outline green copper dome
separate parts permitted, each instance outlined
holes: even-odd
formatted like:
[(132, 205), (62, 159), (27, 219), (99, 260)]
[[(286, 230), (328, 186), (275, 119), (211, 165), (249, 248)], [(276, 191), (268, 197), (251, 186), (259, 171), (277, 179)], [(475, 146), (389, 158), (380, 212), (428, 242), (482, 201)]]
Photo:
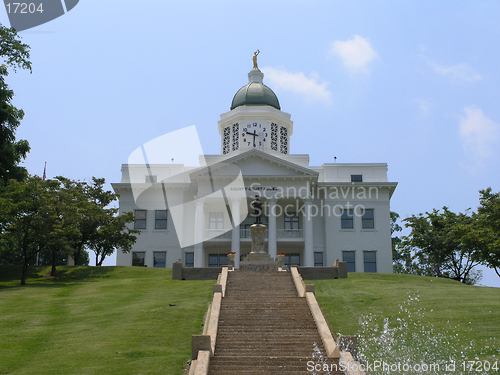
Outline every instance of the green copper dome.
[(231, 109), (232, 110), (237, 107), (245, 105), (250, 105), (254, 106), (261, 105), (268, 105), (280, 110), (280, 107), (278, 99), (274, 92), (267, 86), (262, 83), (264, 74), (258, 69), (254, 68), (248, 75), (249, 79), (249, 83), (241, 88), (235, 95), (232, 102)]

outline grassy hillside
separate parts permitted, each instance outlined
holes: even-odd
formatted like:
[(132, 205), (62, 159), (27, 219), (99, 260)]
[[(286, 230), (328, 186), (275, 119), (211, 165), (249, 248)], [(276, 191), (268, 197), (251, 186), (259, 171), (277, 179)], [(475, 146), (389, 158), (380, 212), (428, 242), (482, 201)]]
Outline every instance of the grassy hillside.
[[(49, 267), (31, 268), (27, 287), (18, 287), (20, 270), (12, 267), (0, 267), (0, 374), (182, 374), (183, 363), (190, 358), (191, 335), (201, 333), (204, 314), (211, 299), (212, 281), (171, 281), (171, 270), (134, 267), (60, 267), (60, 276), (56, 279), (47, 278)], [(326, 317), (335, 332), (347, 335), (360, 334), (365, 340), (366, 351), (373, 359), (400, 360), (410, 358), (430, 362), (435, 359), (433, 351), (444, 357), (465, 350), (463, 358), (500, 359), (500, 289), (465, 286), (454, 281), (403, 275), (365, 274), (350, 274), (348, 279), (312, 281), (316, 286), (316, 295)]]
[(211, 298), (212, 281), (171, 281), (171, 270), (131, 267), (61, 267), (61, 276), (57, 279), (50, 279), (44, 276), (50, 272), (49, 268), (32, 268), (26, 287), (19, 287), (20, 269), (0, 266), (0, 374), (120, 374), (182, 374), (183, 362), (190, 358), (191, 334), (200, 334), (204, 315)]
[[(448, 357), (454, 357), (458, 363), (464, 360), (497, 360), (500, 368), (500, 289), (468, 286), (452, 280), (408, 275), (386, 274), (350, 274), (348, 279), (310, 281), (316, 285), (316, 295), (325, 316), (334, 331), (344, 335), (362, 335), (361, 346), (373, 360), (408, 360), (429, 362), (440, 360), (448, 361)], [(498, 372), (489, 370), (489, 374)], [(481, 372), (471, 371), (476, 374)]]

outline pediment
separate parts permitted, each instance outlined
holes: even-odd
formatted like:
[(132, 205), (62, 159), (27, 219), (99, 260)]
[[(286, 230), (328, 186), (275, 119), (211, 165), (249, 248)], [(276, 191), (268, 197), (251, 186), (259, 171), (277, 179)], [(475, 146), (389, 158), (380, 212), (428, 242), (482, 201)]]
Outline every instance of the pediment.
[(220, 162), (210, 165), (210, 172), (208, 167), (204, 167), (192, 172), (191, 175), (192, 178), (203, 178), (211, 174), (212, 178), (234, 176), (235, 170), (241, 171), (243, 177), (318, 177), (318, 172), (312, 170), (258, 150), (249, 150), (249, 151), (239, 154)]

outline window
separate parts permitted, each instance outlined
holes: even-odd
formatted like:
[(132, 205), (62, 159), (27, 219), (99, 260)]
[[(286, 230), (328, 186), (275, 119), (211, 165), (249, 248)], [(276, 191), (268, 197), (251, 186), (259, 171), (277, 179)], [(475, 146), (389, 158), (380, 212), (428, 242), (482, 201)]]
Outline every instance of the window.
[(132, 255), (132, 266), (144, 266), (145, 264), (145, 252), (133, 252)]
[(289, 270), (289, 266), (300, 266), (300, 254), (296, 253), (297, 254), (286, 254), (284, 260), (284, 264)]
[(223, 213), (221, 212), (212, 212), (210, 213), (209, 214), (209, 229), (224, 229), (224, 220)]
[(218, 265), (218, 254), (210, 254), (209, 257), (209, 267), (217, 267)]
[(234, 151), (238, 149), (239, 147), (239, 125), (238, 123), (234, 123), (232, 127), (233, 134), (232, 143), (232, 150)]
[(376, 251), (365, 251), (363, 252), (364, 256), (364, 272), (371, 272), (375, 273), (377, 272), (376, 261)]
[(374, 229), (374, 209), (365, 209), (365, 211), (362, 217), (362, 228), (365, 229)]
[(274, 123), (272, 123), (271, 126), (271, 149), (275, 151), (279, 150), (278, 149), (277, 137), (278, 131), (278, 125)]
[(285, 211), (284, 224), (284, 229), (292, 230), (299, 229), (299, 218), (295, 212), (286, 213)]
[(229, 127), (225, 127), (223, 133), (223, 154), (226, 154), (230, 152), (230, 136), (231, 128)]
[(323, 258), (323, 252), (314, 252), (314, 266), (317, 267), (321, 267), (324, 265)]
[(157, 181), (157, 175), (147, 175), (145, 179), (145, 182), (148, 183), (156, 183)]
[(342, 253), (344, 262), (347, 262), (347, 268), (348, 272), (356, 272), (355, 267), (355, 251), (343, 251)]
[(167, 229), (167, 210), (156, 210), (155, 213), (155, 229)]
[(147, 210), (135, 210), (135, 218), (134, 229), (146, 229), (146, 224)]
[(288, 152), (288, 131), (286, 127), (282, 126), (280, 128), (280, 153), (287, 154)]
[(166, 252), (154, 252), (154, 267), (161, 268), (165, 268), (166, 266)]
[(341, 218), (341, 229), (353, 229), (353, 209), (343, 209), (342, 215)]
[(351, 182), (363, 182), (362, 175), (351, 175)]
[(225, 255), (221, 254), (220, 256), (219, 254), (219, 265), (222, 266), (226, 265), (227, 267), (228, 263), (228, 259), (227, 255)]
[(228, 258), (226, 254), (209, 254), (209, 267), (219, 267), (224, 265), (228, 265)]
[(194, 252), (186, 252), (185, 255), (185, 264), (183, 264), (187, 267), (194, 267)]

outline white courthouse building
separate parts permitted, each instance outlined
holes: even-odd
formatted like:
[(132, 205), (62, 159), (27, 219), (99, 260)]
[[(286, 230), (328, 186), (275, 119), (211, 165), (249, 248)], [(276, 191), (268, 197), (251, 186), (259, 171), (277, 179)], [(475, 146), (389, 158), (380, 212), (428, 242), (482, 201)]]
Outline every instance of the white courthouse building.
[[(120, 212), (135, 211), (136, 220), (133, 226), (141, 232), (131, 252), (127, 253), (117, 250), (117, 265), (128, 266), (169, 267), (180, 258), (185, 266), (202, 267), (215, 267), (227, 264), (227, 252), (236, 252), (235, 268), (239, 268), (239, 262), (251, 249), (250, 227), (255, 221), (250, 204), (256, 194), (260, 195), (264, 207), (263, 222), (267, 227), (265, 248), (273, 259), (280, 252), (286, 253), (285, 263), (309, 267), (331, 266), (336, 259), (347, 262), (349, 272), (369, 272), (392, 273), (392, 261), (390, 218), (390, 200), (398, 183), (388, 181), (386, 163), (326, 163), (320, 166), (310, 166), (308, 155), (292, 153), (293, 126), (291, 115), (282, 111), (278, 99), (272, 90), (263, 83), (263, 73), (255, 66), (248, 75), (249, 83), (235, 93), (229, 112), (222, 114), (217, 128), (221, 137), (221, 155), (203, 155), (197, 165), (185, 165), (172, 161), (154, 164), (130, 162), (122, 165), (122, 181), (111, 185), (120, 196)], [(189, 144), (190, 140), (178, 138), (176, 142)]]

